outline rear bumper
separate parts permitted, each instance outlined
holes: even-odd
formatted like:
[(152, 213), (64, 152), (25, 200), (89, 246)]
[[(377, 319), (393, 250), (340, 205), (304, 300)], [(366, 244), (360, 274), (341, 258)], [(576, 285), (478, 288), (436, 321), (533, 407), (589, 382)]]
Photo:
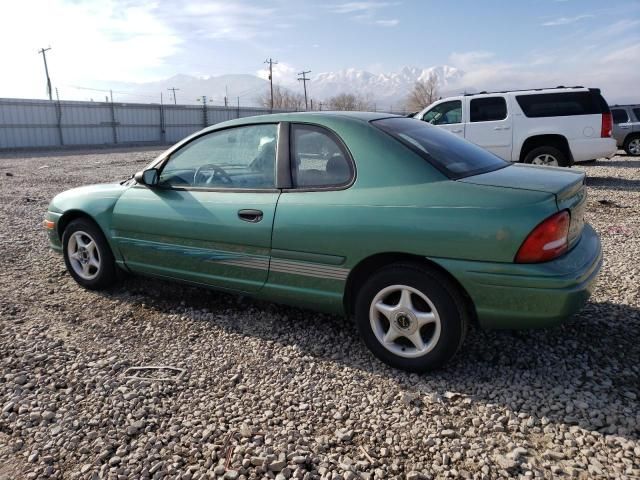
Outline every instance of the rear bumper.
[(444, 259), (432, 259), (452, 274), (464, 287), (474, 303), (479, 322), (485, 328), (513, 329), (549, 327), (560, 323), (581, 309), (589, 297), (595, 284), (602, 262), (601, 244), (598, 235), (589, 225), (585, 225), (581, 238), (572, 250), (556, 260), (540, 264), (514, 264), (475, 262)]
[(570, 149), (575, 163), (578, 162), (613, 156), (617, 151), (616, 139), (612, 138), (584, 138), (586, 139), (573, 140), (569, 141)]

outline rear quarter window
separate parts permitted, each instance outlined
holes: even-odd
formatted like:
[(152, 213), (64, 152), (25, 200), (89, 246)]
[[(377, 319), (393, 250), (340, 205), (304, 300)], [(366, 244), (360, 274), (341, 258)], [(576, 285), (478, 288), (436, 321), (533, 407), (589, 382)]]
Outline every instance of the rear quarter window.
[(633, 112), (636, 118), (636, 121), (640, 121), (640, 108), (632, 108)]
[(495, 155), (447, 131), (415, 119), (399, 117), (394, 117), (371, 121), (371, 123), (391, 136), (422, 157), (451, 179), (458, 179), (503, 168), (510, 164)]
[(611, 112), (612, 113), (613, 123), (616, 124), (625, 123), (629, 121), (628, 115), (625, 109), (612, 109)]
[(580, 91), (578, 92), (570, 92), (516, 95), (516, 99), (525, 116), (532, 118), (562, 116), (583, 115), (600, 114), (609, 111), (604, 101), (599, 93), (588, 91)]

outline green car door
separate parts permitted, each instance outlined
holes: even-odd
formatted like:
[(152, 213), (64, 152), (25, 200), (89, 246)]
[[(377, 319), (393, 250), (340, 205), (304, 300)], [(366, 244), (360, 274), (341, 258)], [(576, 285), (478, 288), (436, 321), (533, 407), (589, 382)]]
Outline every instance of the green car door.
[(258, 291), (267, 280), (273, 220), (279, 192), (275, 187), (275, 166), (278, 124), (259, 124), (232, 128), (207, 133), (194, 139), (169, 155), (158, 167), (158, 177), (153, 185), (136, 185), (128, 189), (120, 198), (114, 207), (112, 227), (112, 234), (128, 268), (132, 271), (211, 285), (220, 288), (250, 292)]

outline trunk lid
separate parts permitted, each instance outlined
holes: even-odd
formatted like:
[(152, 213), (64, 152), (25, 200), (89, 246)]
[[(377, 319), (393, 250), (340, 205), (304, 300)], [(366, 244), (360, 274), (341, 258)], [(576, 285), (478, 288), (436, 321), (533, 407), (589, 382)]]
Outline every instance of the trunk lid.
[(569, 243), (571, 247), (578, 239), (584, 226), (584, 215), (586, 200), (585, 173), (564, 168), (534, 166), (530, 165), (513, 164), (501, 169), (461, 179), (457, 181), (473, 184), (515, 189), (538, 191), (555, 195), (558, 211), (566, 209), (570, 211), (571, 219), (569, 234)]

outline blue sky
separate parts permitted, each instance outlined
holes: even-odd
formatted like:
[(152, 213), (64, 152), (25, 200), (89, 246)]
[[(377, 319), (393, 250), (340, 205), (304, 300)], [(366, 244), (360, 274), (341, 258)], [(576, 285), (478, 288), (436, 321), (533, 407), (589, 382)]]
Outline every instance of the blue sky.
[(376, 73), (397, 71), (405, 66), (453, 65), (466, 73), (464, 81), (482, 89), (525, 84), (533, 86), (555, 82), (601, 86), (613, 97), (635, 96), (640, 80), (640, 0), (592, 1), (588, 0), (474, 1), (397, 0), (379, 1), (191, 0), (154, 1), (114, 0), (25, 0), (4, 5), (0, 37), (3, 74), (0, 78), (0, 96), (42, 96), (42, 59), (36, 54), (40, 46), (52, 46), (49, 59), (53, 81), (63, 90), (73, 85), (92, 86), (109, 80), (142, 82), (169, 77), (175, 74), (214, 75), (229, 73), (257, 73), (267, 56), (279, 60), (276, 73), (286, 83), (303, 69), (317, 73), (352, 68), (367, 70)]

